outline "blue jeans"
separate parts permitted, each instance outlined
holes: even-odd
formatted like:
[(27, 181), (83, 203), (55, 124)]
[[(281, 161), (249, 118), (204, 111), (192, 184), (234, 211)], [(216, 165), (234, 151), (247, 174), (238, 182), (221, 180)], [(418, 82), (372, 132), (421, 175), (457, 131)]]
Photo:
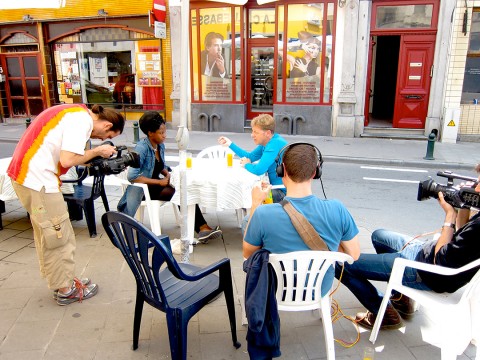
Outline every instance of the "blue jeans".
[[(415, 260), (418, 254), (422, 249), (424, 242), (419, 240), (413, 240), (402, 250), (403, 246), (410, 240), (409, 236), (394, 232), (382, 229), (378, 229), (371, 234), (372, 242), (377, 254), (361, 254), (358, 260), (351, 264), (345, 263), (344, 269), (341, 281), (356, 297), (366, 309), (375, 314), (377, 314), (384, 295), (376, 289), (369, 280), (388, 282), (393, 266), (395, 259), (399, 257), (411, 260)], [(408, 268), (407, 266), (402, 281), (403, 285), (422, 290), (430, 290), (421, 280), (416, 269)], [(336, 279), (340, 278), (342, 266), (336, 265), (335, 273)]]

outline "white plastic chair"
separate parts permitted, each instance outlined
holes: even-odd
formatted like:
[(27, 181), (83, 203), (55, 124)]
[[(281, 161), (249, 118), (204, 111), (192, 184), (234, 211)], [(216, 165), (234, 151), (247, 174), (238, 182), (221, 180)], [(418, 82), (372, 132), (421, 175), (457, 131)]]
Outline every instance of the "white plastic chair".
[(301, 251), (282, 254), (270, 254), (269, 261), (275, 271), (277, 279), (277, 288), (276, 297), (279, 311), (302, 311), (319, 309), (321, 313), (327, 353), (327, 359), (331, 360), (335, 359), (335, 355), (333, 331), (331, 315), (331, 300), (328, 294), (321, 298), (321, 285), (326, 272), (329, 268), (337, 262), (342, 263), (346, 262), (353, 263), (353, 258), (349, 255), (340, 252), (322, 251), (313, 251)]
[(127, 169), (113, 177), (117, 179), (109, 179), (105, 178), (105, 185), (121, 185), (124, 192), (129, 185), (137, 186), (142, 188), (144, 192), (145, 200), (143, 200), (134, 217), (139, 221), (143, 223), (144, 219), (144, 210), (146, 207), (152, 232), (156, 235), (162, 235), (160, 220), (160, 208), (168, 204), (172, 204), (177, 224), (180, 224), (180, 217), (177, 205), (168, 201), (152, 200), (150, 196), (147, 184), (135, 183), (130, 183), (127, 179)]
[[(210, 159), (225, 159), (228, 153), (235, 154), (228, 148), (220, 145), (216, 145), (204, 149), (198, 153), (197, 158), (202, 158), (206, 157)], [(237, 218), (238, 226), (241, 227), (242, 221), (246, 214), (246, 209), (240, 208), (236, 210), (236, 214)], [(206, 213), (206, 208), (202, 207), (202, 212)]]
[(435, 335), (430, 339), (426, 339), (424, 334), (424, 340), (436, 346), (441, 348), (441, 360), (447, 360), (456, 359), (457, 355), (462, 354), (473, 339), (477, 349), (476, 359), (480, 360), (480, 351), (478, 347), (480, 340), (480, 330), (478, 313), (480, 309), (480, 269), (469, 283), (454, 293), (437, 293), (433, 291), (424, 291), (415, 289), (402, 285), (402, 280), (405, 268), (409, 267), (433, 273), (449, 276), (461, 273), (476, 267), (480, 266), (480, 258), (460, 268), (456, 269), (418, 262), (401, 258), (397, 258), (394, 263), (393, 269), (373, 328), (370, 337), (370, 342), (375, 343), (384, 314), (392, 291), (395, 290), (416, 301), (422, 306), (425, 313), (434, 324), (431, 328), (435, 331)]
[(222, 159), (226, 158), (227, 154), (230, 153), (234, 154), (233, 153), (228, 147), (225, 147), (221, 145), (216, 145), (204, 149), (198, 153), (197, 158), (200, 158), (207, 157), (211, 159)]

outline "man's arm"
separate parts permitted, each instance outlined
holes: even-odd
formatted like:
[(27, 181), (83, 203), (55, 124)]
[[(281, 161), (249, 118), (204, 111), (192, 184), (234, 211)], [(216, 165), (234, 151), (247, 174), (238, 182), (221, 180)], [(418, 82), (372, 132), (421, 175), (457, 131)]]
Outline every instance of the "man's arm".
[(246, 227), (244, 234), (243, 249), (243, 255), (245, 259), (246, 259), (257, 250), (261, 248), (261, 246), (252, 245), (245, 240), (247, 235), (249, 226), (255, 211), (263, 202), (266, 198), (269, 191), (270, 191), (271, 187), (270, 185), (263, 188), (260, 183), (255, 185), (252, 189), (252, 206), (250, 211), (249, 220)]
[(358, 237), (358, 235), (348, 241), (342, 241), (339, 245), (338, 251), (349, 255), (355, 260), (359, 259), (360, 251), (360, 247)]
[(94, 158), (99, 156), (103, 158), (108, 158), (115, 154), (116, 150), (115, 146), (105, 144), (99, 146), (92, 149), (86, 150), (83, 155), (68, 151), (64, 150), (60, 150), (60, 163), (63, 168), (71, 168), (69, 167), (85, 164)]

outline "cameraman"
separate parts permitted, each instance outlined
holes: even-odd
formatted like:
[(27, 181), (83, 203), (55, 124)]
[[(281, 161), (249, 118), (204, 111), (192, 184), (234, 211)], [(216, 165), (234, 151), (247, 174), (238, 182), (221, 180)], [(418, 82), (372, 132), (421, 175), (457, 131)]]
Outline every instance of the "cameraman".
[[(165, 151), (166, 127), (163, 117), (157, 111), (148, 111), (143, 114), (139, 120), (139, 127), (146, 136), (137, 143), (135, 150), (140, 155), (140, 168), (134, 168), (130, 167), (128, 171), (128, 180), (131, 182), (143, 183), (148, 185), (150, 196), (152, 200), (170, 201), (176, 191), (170, 184), (170, 177), (169, 168), (166, 164), (164, 155)], [(144, 197), (143, 189), (135, 186), (129, 186), (117, 205), (118, 211), (134, 216)], [(214, 230), (209, 226), (204, 218), (198, 205), (196, 205), (195, 212), (195, 230), (198, 234), (197, 238), (199, 242), (206, 243), (210, 240), (221, 236), (222, 232), (218, 226)]]
[[(471, 214), (470, 210), (464, 209), (457, 210), (445, 201), (443, 193), (439, 192), (438, 197), (439, 204), (445, 212), (445, 216), (439, 237), (432, 240), (423, 241), (398, 233), (382, 229), (375, 230), (372, 234), (372, 242), (377, 254), (361, 254), (358, 260), (350, 265), (346, 263), (342, 276), (340, 266), (336, 266), (336, 277), (341, 280), (367, 309), (367, 311), (356, 315), (356, 320), (359, 325), (371, 329), (374, 324), (383, 296), (372, 284), (369, 280), (388, 282), (395, 259), (399, 257), (426, 263), (452, 268), (459, 268), (480, 258), (480, 213)], [(403, 277), (403, 284), (416, 289), (452, 293), (468, 283), (478, 270), (478, 268), (453, 276), (445, 276), (426, 272), (407, 267)], [(395, 329), (403, 326), (401, 318), (407, 319), (412, 316), (415, 310), (415, 305), (411, 299), (397, 293), (392, 295), (381, 325), (381, 329)], [(480, 193), (480, 175), (479, 181), (476, 185), (475, 191)], [(475, 170), (480, 174), (480, 163)]]
[(41, 276), (47, 279), (49, 289), (53, 290), (58, 305), (65, 305), (90, 298), (98, 292), (98, 286), (90, 283), (90, 279), (86, 278), (80, 280), (74, 277), (75, 265), (74, 256), (76, 241), (66, 205), (60, 189), (61, 182), (59, 176), (65, 174), (70, 167), (86, 163), (97, 156), (108, 158), (116, 153), (115, 146), (103, 145), (85, 151), (86, 142), (90, 139), (110, 139), (122, 133), (125, 122), (123, 116), (111, 109), (96, 105), (90, 110), (84, 105), (76, 104), (64, 104), (49, 108), (40, 113), (25, 131), (16, 148), (7, 172), (11, 179), (13, 187), (20, 201), (29, 214), (33, 229), (35, 245), (39, 261)]

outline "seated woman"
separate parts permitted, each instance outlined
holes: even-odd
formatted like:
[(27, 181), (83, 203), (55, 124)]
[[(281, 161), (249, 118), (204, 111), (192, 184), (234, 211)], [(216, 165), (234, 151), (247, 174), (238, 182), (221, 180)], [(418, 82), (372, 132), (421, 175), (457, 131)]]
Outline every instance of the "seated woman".
[[(139, 121), (139, 126), (143, 133), (148, 136), (139, 141), (134, 149), (140, 156), (140, 168), (129, 168), (128, 173), (128, 181), (135, 183), (143, 183), (148, 185), (150, 196), (152, 200), (170, 201), (175, 191), (175, 190), (170, 184), (170, 177), (169, 168), (165, 162), (165, 147), (164, 142), (166, 138), (166, 127), (165, 122), (161, 115), (155, 111), (144, 112)], [(118, 211), (134, 216), (144, 197), (143, 189), (135, 186), (128, 186), (117, 206)], [(222, 232), (218, 226), (213, 229), (208, 225), (202, 214), (198, 205), (196, 205), (195, 218), (195, 230), (198, 234), (197, 238), (199, 242), (206, 243), (210, 240), (221, 236)]]

